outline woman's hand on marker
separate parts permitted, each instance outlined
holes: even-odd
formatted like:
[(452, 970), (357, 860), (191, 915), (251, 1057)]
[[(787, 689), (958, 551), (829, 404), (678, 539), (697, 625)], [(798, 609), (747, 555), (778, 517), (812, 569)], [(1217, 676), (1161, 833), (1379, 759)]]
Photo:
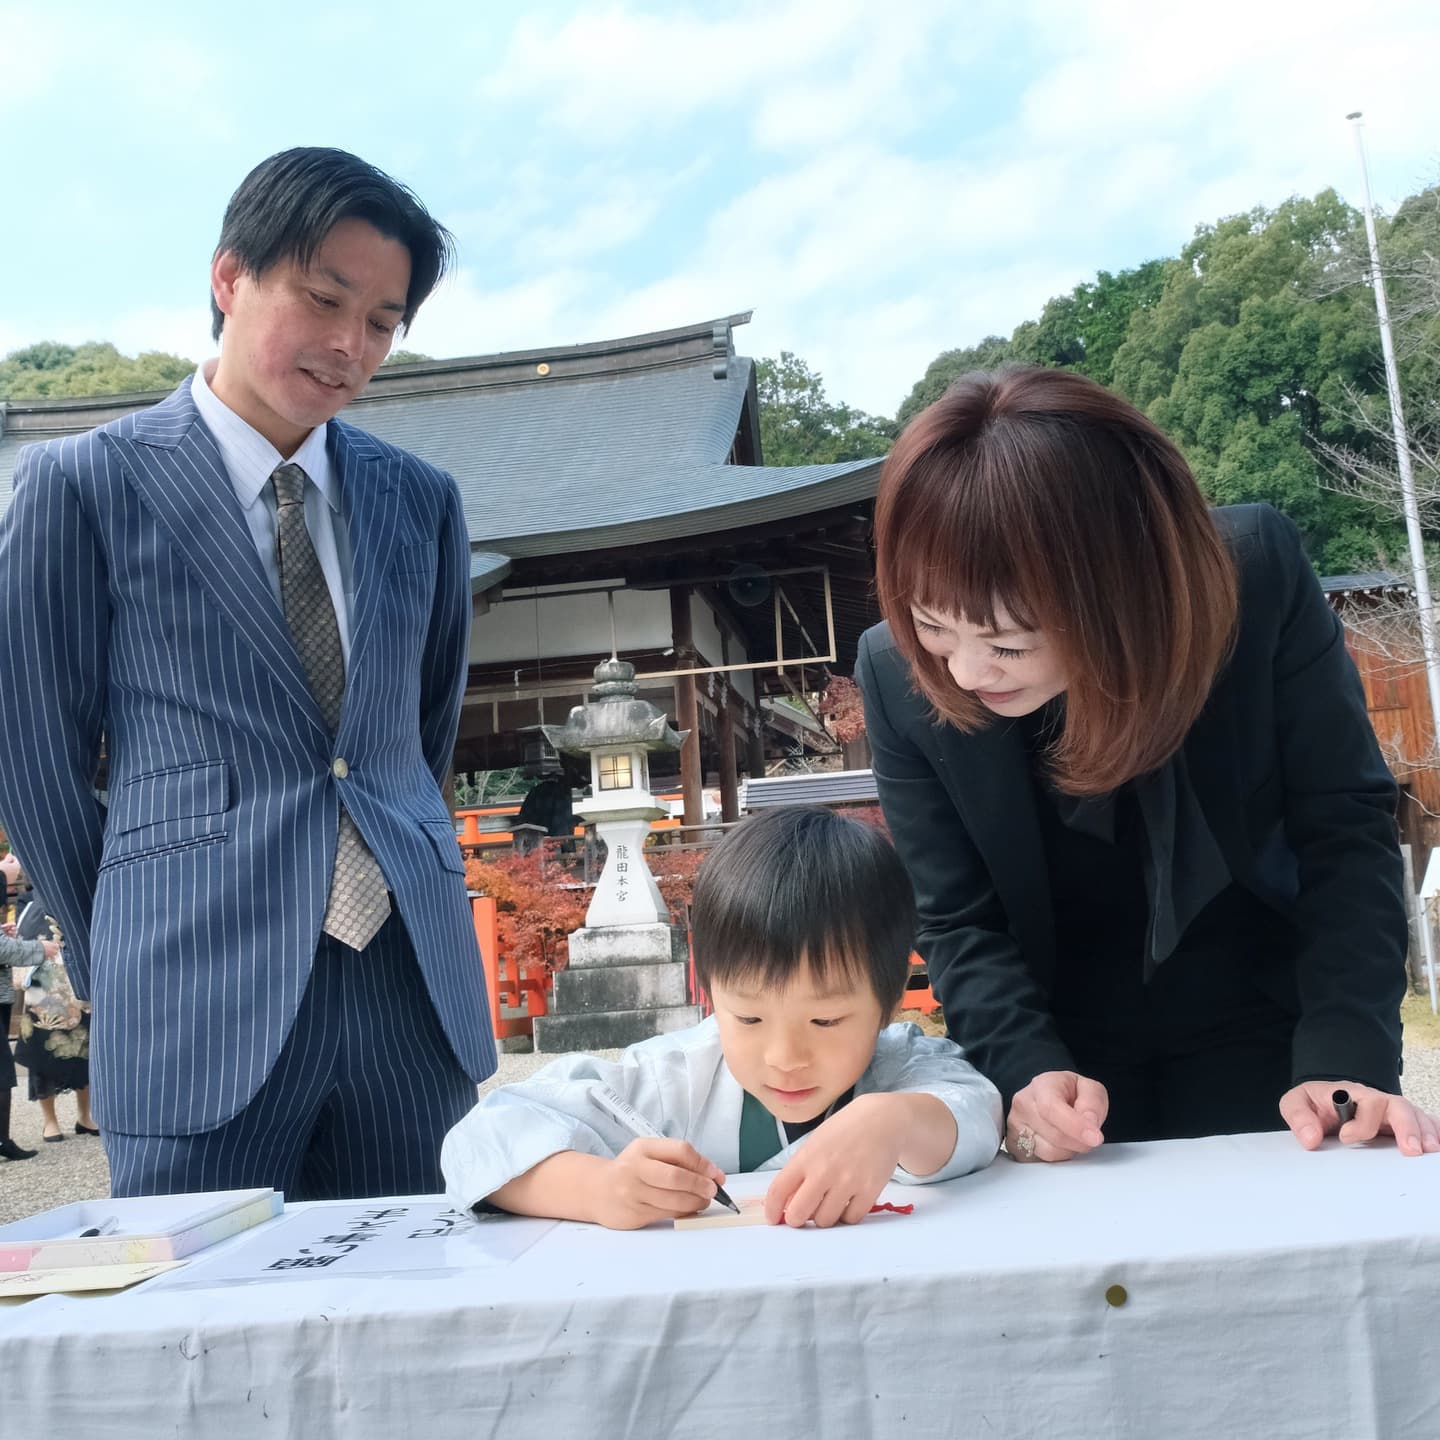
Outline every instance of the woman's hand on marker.
[(611, 1229), (637, 1229), (658, 1220), (691, 1216), (708, 1207), (725, 1175), (684, 1140), (645, 1137), (634, 1140), (607, 1166), (593, 1199), (597, 1222)]
[(855, 1098), (813, 1131), (769, 1185), (765, 1199), (765, 1215), (770, 1224), (784, 1223), (797, 1228), (811, 1221), (819, 1228), (862, 1221), (895, 1171), (903, 1139), (885, 1102), (896, 1097), (866, 1094)]
[[(1440, 1122), (1404, 1098), (1347, 1080), (1306, 1081), (1286, 1092), (1279, 1102), (1281, 1116), (1304, 1148), (1316, 1150), (1326, 1134), (1337, 1134), (1343, 1144), (1360, 1144), (1387, 1133), (1394, 1136), (1401, 1153), (1412, 1156), (1440, 1152)], [(1355, 1117), (1341, 1124), (1333, 1099), (1336, 1090), (1346, 1090), (1355, 1104)]]
[[(1102, 1083), (1070, 1071), (1052, 1071), (1039, 1074), (1013, 1096), (1006, 1126), (1006, 1148), (1013, 1158), (1053, 1162), (1066, 1161), (1095, 1149), (1103, 1143), (1103, 1126), (1108, 1114), (1108, 1093)], [(1034, 1144), (1025, 1144), (1026, 1136)]]

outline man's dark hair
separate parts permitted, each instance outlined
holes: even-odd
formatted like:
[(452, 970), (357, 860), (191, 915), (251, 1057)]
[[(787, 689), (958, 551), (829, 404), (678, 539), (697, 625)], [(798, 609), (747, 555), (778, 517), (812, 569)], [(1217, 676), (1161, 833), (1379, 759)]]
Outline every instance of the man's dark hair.
[[(407, 330), (422, 303), (454, 261), (454, 237), (434, 219), (409, 188), (345, 150), (302, 146), (270, 156), (249, 173), (232, 196), (225, 213), (215, 255), (232, 252), (244, 272), (258, 277), (287, 258), (307, 268), (336, 223), (349, 218), (365, 220), (383, 235), (406, 246), (412, 262), (402, 328)], [(219, 340), (225, 318), (211, 294), (212, 338)]]
[(715, 982), (783, 989), (807, 966), (818, 987), (848, 979), (871, 987), (888, 1022), (906, 989), (915, 927), (914, 897), (906, 870), (888, 839), (872, 827), (819, 806), (789, 806), (766, 810), (738, 825), (707, 857), (697, 873), (691, 908), (692, 941), (697, 981), (707, 989)]

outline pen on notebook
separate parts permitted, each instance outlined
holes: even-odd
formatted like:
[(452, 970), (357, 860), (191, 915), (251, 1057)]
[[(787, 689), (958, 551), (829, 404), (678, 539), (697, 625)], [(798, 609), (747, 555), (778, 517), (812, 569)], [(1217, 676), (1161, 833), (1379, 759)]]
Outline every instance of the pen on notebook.
[[(608, 1087), (598, 1087), (590, 1092), (590, 1098), (602, 1109), (637, 1136), (649, 1138), (664, 1138), (659, 1130), (622, 1097)], [(738, 1215), (741, 1210), (721, 1186), (717, 1185), (715, 1199)]]
[(1335, 1108), (1339, 1122), (1343, 1125), (1354, 1119), (1356, 1108), (1356, 1103), (1346, 1089), (1335, 1089), (1332, 1094), (1332, 1102)]
[(111, 1216), (103, 1220), (96, 1226), (85, 1229), (80, 1232), (79, 1238), (95, 1238), (105, 1236), (114, 1233), (119, 1227), (119, 1217)]

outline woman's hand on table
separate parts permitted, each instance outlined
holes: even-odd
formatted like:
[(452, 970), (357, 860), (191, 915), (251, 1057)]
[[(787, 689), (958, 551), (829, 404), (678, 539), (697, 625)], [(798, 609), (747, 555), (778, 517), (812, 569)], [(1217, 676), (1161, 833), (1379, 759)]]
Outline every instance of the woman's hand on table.
[[(1337, 1134), (1343, 1144), (1359, 1144), (1383, 1134), (1393, 1135), (1401, 1152), (1411, 1156), (1440, 1152), (1440, 1121), (1403, 1097), (1346, 1080), (1305, 1081), (1286, 1092), (1279, 1102), (1280, 1114), (1305, 1149), (1316, 1150), (1326, 1134)], [(1345, 1090), (1356, 1104), (1354, 1117), (1342, 1125), (1332, 1097), (1337, 1090)]]
[(1108, 1094), (1102, 1083), (1069, 1071), (1053, 1071), (1040, 1074), (1013, 1096), (1006, 1125), (1006, 1150), (1015, 1160), (1056, 1162), (1068, 1160), (1091, 1151), (1103, 1143), (1102, 1127), (1108, 1114)]

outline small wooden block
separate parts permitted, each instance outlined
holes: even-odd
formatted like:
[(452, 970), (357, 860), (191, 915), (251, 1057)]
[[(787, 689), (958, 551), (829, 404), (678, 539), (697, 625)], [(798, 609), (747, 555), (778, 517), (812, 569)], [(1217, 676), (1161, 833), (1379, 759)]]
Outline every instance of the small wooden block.
[(737, 1214), (722, 1206), (714, 1203), (705, 1211), (695, 1216), (675, 1219), (673, 1223), (676, 1230), (718, 1229), (766, 1224), (763, 1196), (742, 1197), (737, 1202), (741, 1212)]

